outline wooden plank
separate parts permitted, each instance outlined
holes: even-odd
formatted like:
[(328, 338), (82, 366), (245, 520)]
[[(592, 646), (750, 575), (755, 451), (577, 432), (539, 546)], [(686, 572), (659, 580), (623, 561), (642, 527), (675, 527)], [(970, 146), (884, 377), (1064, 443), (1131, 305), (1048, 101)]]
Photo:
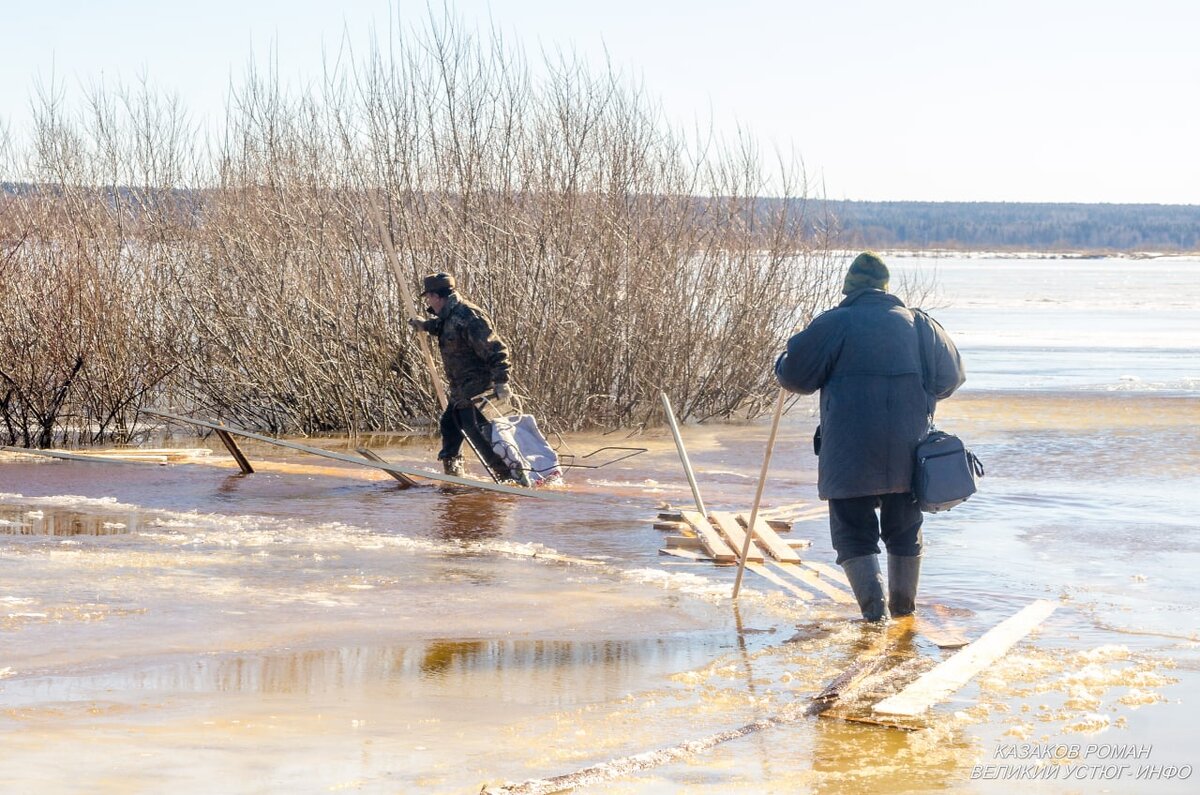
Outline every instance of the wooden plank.
[(971, 642), (954, 622), (951, 609), (941, 604), (933, 603), (920, 606), (918, 614), (918, 625), (926, 630), (921, 633), (934, 642), (941, 648), (962, 648)]
[(821, 505), (805, 511), (799, 514), (793, 515), (792, 519), (793, 523), (811, 521), (828, 517), (828, 510), (827, 506)]
[(552, 501), (568, 501), (572, 499), (569, 495), (548, 490), (539, 490), (480, 481), (456, 476), (441, 474), (393, 463), (380, 463), (353, 456), (312, 447), (198, 419), (143, 409), (145, 414), (214, 430), (225, 430), (231, 434), (253, 439), (277, 446), (360, 466), (365, 466), (389, 472), (397, 472), (413, 477), (417, 477), (443, 483), (450, 483), (476, 489)]
[(667, 548), (678, 549), (704, 549), (703, 541), (697, 536), (667, 536), (665, 540)]
[(208, 458), (213, 452), (207, 448), (111, 448), (104, 450), (95, 450), (81, 451), (82, 454), (91, 455), (98, 455), (117, 458), (142, 459), (161, 459), (171, 462), (193, 462), (198, 458)]
[(660, 395), (666, 417), (676, 445), (679, 456), (693, 495), (696, 507), (701, 516), (706, 516), (707, 512), (699, 490), (694, 471), (691, 465), (685, 445), (669, 399), (664, 390)]
[(911, 646), (913, 630), (912, 622), (903, 619), (887, 624), (868, 648), (861, 652), (850, 666), (827, 684), (825, 688), (812, 699), (806, 714), (826, 715), (839, 702), (855, 697), (869, 688), (872, 681), (901, 659), (911, 655)]
[(777, 575), (761, 563), (752, 562), (748, 560), (745, 567), (749, 571), (756, 573), (776, 585), (783, 588), (804, 601), (810, 601), (813, 597), (811, 593)]
[[(384, 470), (392, 477), (399, 482), (404, 489), (410, 488), (419, 485), (416, 481), (404, 474), (399, 472)], [(387, 463), (383, 458), (373, 451), (364, 447), (355, 448), (359, 454), (372, 461), (382, 463)]]
[[(720, 511), (714, 511), (709, 514), (711, 519), (735, 553), (739, 553), (745, 547), (746, 533), (738, 523), (732, 513)], [(747, 555), (747, 562), (763, 563), (764, 555), (761, 549), (752, 540)]]
[(841, 568), (828, 565), (820, 562), (804, 559), (800, 564), (815, 572), (819, 575), (849, 588), (850, 584)]
[(874, 713), (890, 715), (917, 716), (955, 692), (982, 670), (992, 664), (1048, 617), (1057, 607), (1056, 603), (1046, 600), (1037, 600), (990, 630), (969, 646), (922, 676), (895, 695), (876, 704), (873, 708)]
[(673, 521), (667, 522), (657, 522), (653, 524), (653, 529), (669, 532), (674, 532), (676, 533), (683, 532), (687, 527), (686, 523), (679, 521)]
[(575, 565), (594, 566), (602, 566), (606, 565), (605, 561), (569, 556), (551, 552), (538, 551), (533, 553), (531, 557), (538, 560), (551, 561)]
[[(764, 521), (773, 529), (778, 533), (791, 531), (791, 524), (789, 521), (769, 519)], [(682, 517), (680, 511), (661, 511), (657, 514), (657, 518), (665, 522), (682, 522)]]
[(169, 463), (169, 457), (164, 455), (144, 455), (128, 454), (118, 451), (99, 451), (95, 452), (81, 452), (76, 455), (86, 458), (91, 458), (98, 457), (110, 460), (118, 459), (120, 460), (161, 465)]
[(745, 536), (745, 544), (739, 555), (739, 567), (732, 592), (732, 598), (736, 601), (743, 576), (743, 571), (749, 552), (750, 541), (753, 537), (756, 529), (756, 523), (760, 513), (761, 501), (766, 482), (779, 424), (784, 410), (787, 392), (780, 388), (773, 413), (771, 425), (764, 453), (763, 461), (751, 504), (749, 532)]
[(776, 561), (771, 561), (771, 565), (789, 574), (806, 585), (825, 594), (840, 604), (857, 604), (854, 596), (811, 571), (793, 563), (783, 563)]
[(794, 549), (804, 549), (812, 547), (812, 541), (808, 539), (789, 539), (785, 542)]
[[(376, 226), (403, 299), (403, 303), (410, 319), (425, 319), (418, 308), (409, 284), (410, 274), (405, 273), (395, 249), (391, 234), (390, 228), (386, 226), (373, 194), (367, 190), (368, 209)], [(414, 331), (418, 346), (436, 394), (440, 408), (445, 409), (448, 403), (444, 387), (437, 371), (432, 352), (432, 342), (424, 331)]]
[(220, 427), (215, 429), (218, 436), (237, 463), (240, 469), (243, 474), (251, 474), (255, 471), (248, 460), (234, 440), (228, 430)]
[(707, 518), (695, 511), (682, 511), (683, 518), (702, 541), (705, 548), (717, 563), (731, 563), (738, 561), (738, 556), (726, 543), (712, 526)]
[(659, 549), (659, 554), (683, 558), (696, 562), (713, 562), (712, 558), (705, 554), (702, 554), (694, 550), (678, 548), (667, 548), (665, 549)]
[(141, 465), (152, 462), (130, 459), (110, 458), (97, 455), (75, 454), (58, 451), (33, 448), (22, 448), (10, 446), (0, 446), (0, 450), (13, 453), (55, 458), (66, 460), (116, 464)]
[[(791, 563), (799, 563), (801, 559), (799, 555), (776, 534), (765, 521), (759, 518), (754, 529), (754, 535), (759, 540), (770, 555), (780, 562)], [(737, 518), (743, 525), (748, 527), (748, 517), (744, 514), (739, 514)]]
[[(872, 706), (896, 692), (928, 671), (937, 664), (933, 658), (899, 648), (897, 656), (861, 683), (860, 687), (851, 698), (837, 703), (821, 716), (827, 718), (837, 718), (845, 721), (883, 726), (910, 731), (928, 727), (927, 716), (914, 717), (886, 715), (872, 711)], [(915, 645), (910, 644), (909, 649), (916, 649)]]
[(971, 641), (957, 630), (943, 625), (927, 616), (915, 615), (915, 625), (918, 633), (942, 649), (959, 649), (968, 645)]

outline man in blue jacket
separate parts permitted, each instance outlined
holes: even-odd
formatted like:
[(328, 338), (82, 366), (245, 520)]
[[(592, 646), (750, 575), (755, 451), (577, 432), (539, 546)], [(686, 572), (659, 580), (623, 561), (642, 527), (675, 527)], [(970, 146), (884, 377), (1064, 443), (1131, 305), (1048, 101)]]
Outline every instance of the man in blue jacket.
[[(843, 284), (844, 300), (836, 307), (816, 317), (807, 328), (792, 337), (776, 365), (776, 375), (784, 389), (806, 395), (820, 390), (820, 424), (814, 445), (818, 454), (818, 493), (829, 502), (831, 541), (865, 619), (878, 622), (890, 614), (900, 616), (913, 613), (920, 568), (923, 516), (911, 491), (916, 444), (925, 436), (938, 400), (947, 398), (966, 380), (958, 351), (945, 331), (934, 320), (930, 368), (924, 368), (913, 314), (899, 298), (887, 292), (889, 271), (877, 254), (865, 252), (854, 258)], [(878, 544), (881, 537), (888, 552), (888, 600), (885, 608)], [(922, 372), (932, 372), (934, 383), (924, 384)]]

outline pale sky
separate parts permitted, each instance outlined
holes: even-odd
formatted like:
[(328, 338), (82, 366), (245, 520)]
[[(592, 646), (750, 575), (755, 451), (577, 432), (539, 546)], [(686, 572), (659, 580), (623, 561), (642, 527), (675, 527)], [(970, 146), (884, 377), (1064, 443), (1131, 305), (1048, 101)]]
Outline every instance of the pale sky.
[[(728, 135), (743, 126), (769, 150), (776, 147), (802, 158), (810, 180), (830, 198), (879, 200), (1128, 202), (1200, 204), (1200, 45), (1200, 4), (1192, 0), (1019, 0), (591, 0), (450, 0), (452, 8), (469, 27), (495, 25), (535, 59), (541, 48), (573, 50), (600, 65), (606, 53), (617, 70), (640, 79), (671, 119), (683, 125), (710, 124)], [(197, 118), (219, 114), (230, 79), (238, 83), (253, 53), (260, 61), (274, 48), (282, 77), (298, 84), (319, 79), (324, 48), (334, 53), (346, 32), (358, 48), (395, 13), (404, 23), (421, 24), (426, 19), (426, 0), (0, 0), (0, 121), (19, 139), (35, 84), (54, 75), (77, 97), (84, 86), (136, 82), (143, 73), (156, 88), (178, 93)]]

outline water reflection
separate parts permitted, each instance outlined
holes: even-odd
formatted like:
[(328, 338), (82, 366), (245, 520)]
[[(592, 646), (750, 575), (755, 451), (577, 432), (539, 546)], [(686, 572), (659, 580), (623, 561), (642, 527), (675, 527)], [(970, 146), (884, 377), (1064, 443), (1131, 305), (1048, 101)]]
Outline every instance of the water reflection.
[(435, 514), (434, 537), (448, 541), (471, 542), (498, 537), (505, 532), (508, 520), (514, 508), (512, 499), (501, 495), (479, 492), (461, 493), (448, 494), (442, 501)]
[(137, 530), (139, 523), (138, 512), (127, 512), (119, 514), (94, 514), (56, 509), (32, 509), (26, 506), (4, 505), (0, 507), (0, 535), (56, 536), (60, 537), (81, 536), (102, 536), (126, 534)]
[(728, 644), (728, 638), (713, 634), (630, 640), (591, 641), (519, 640), (441, 640), (396, 646), (317, 649), (260, 655), (211, 655), (138, 669), (92, 675), (13, 678), (0, 682), (0, 705), (8, 708), (33, 704), (72, 701), (111, 700), (115, 692), (137, 700), (140, 692), (284, 694), (300, 695), (385, 689), (381, 697), (419, 697), (446, 690), (460, 696), (472, 692), (487, 692), (492, 700), (561, 704), (612, 696), (644, 676), (647, 669), (668, 673), (690, 668), (709, 660)]
[(243, 485), (247, 476), (243, 473), (239, 471), (224, 478), (220, 481), (216, 489), (216, 493), (222, 498), (235, 496), (239, 494), (241, 486)]

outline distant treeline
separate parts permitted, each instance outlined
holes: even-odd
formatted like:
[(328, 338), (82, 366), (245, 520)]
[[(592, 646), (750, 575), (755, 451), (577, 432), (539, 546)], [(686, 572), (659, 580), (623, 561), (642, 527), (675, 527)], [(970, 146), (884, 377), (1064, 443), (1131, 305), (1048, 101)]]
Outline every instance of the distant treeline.
[(1077, 204), (982, 202), (909, 202), (828, 201), (825, 210), (837, 220), (843, 242), (847, 247), (886, 248), (1114, 252), (1200, 252), (1200, 205), (1118, 204)]

